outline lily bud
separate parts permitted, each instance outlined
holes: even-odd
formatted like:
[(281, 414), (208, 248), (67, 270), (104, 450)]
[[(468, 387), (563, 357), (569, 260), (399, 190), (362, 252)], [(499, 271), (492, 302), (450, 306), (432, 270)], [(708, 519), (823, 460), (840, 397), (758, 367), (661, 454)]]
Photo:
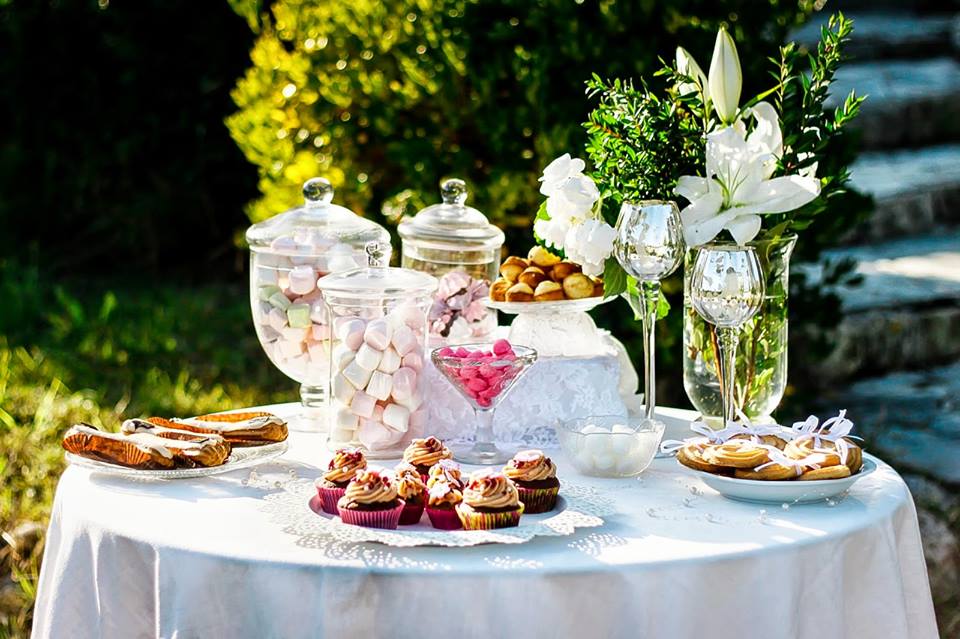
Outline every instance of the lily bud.
[(742, 84), (742, 74), (739, 59), (734, 41), (725, 28), (721, 27), (717, 35), (709, 72), (709, 90), (716, 112), (723, 123), (729, 124), (733, 122), (737, 114)]
[[(676, 52), (676, 68), (678, 72), (691, 78), (695, 83), (686, 82), (682, 83), (677, 87), (680, 94), (684, 95), (704, 89), (707, 85), (707, 80), (706, 76), (692, 55), (682, 47), (677, 47)], [(706, 98), (710, 97), (705, 95)]]

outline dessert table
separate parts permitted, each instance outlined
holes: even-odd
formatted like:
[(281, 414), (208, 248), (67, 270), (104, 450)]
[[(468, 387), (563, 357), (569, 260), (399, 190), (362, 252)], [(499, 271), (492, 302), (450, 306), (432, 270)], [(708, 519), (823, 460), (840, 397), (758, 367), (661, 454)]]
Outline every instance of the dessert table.
[[(313, 479), (328, 457), (321, 434), (291, 433), (289, 451), (278, 461), (250, 470), (194, 480), (138, 482), (69, 467), (60, 480), (50, 524), (35, 611), (33, 637), (283, 637), (670, 637), (835, 639), (861, 637), (933, 639), (937, 632), (913, 502), (903, 480), (886, 463), (854, 485), (847, 496), (835, 502), (804, 505), (768, 506), (730, 501), (711, 491), (691, 472), (670, 459), (657, 459), (640, 478), (617, 480), (580, 477), (559, 451), (548, 451), (558, 464), (561, 482), (592, 487), (610, 499), (612, 510), (600, 528), (577, 529), (571, 536), (541, 537), (519, 545), (401, 548), (298, 534), (291, 521), (314, 516), (305, 503), (280, 517), (266, 508), (266, 496), (277, 492), (294, 476)], [(669, 437), (680, 436), (692, 412), (661, 408)], [(295, 405), (266, 408), (280, 413), (296, 409)]]

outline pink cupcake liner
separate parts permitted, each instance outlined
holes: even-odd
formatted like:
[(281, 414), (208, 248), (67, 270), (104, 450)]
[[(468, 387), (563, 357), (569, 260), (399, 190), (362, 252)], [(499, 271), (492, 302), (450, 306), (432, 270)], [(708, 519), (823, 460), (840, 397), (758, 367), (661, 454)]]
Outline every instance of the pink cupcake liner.
[(339, 511), (337, 504), (340, 498), (344, 496), (347, 488), (330, 488), (317, 486), (318, 495), (320, 496), (322, 510), (327, 514), (338, 515)]
[(427, 507), (426, 511), (433, 527), (442, 530), (456, 530), (462, 527), (461, 521), (455, 509), (449, 509), (433, 508)]
[(524, 504), (524, 513), (529, 514), (538, 514), (547, 512), (551, 510), (555, 507), (558, 493), (559, 493), (559, 486), (547, 488), (525, 488), (518, 485), (519, 500)]
[(411, 525), (419, 523), (424, 510), (424, 504), (422, 500), (417, 503), (406, 503), (399, 518), (399, 525)]
[(371, 528), (388, 529), (396, 529), (399, 521), (400, 515), (404, 508), (405, 504), (404, 500), (398, 500), (399, 504), (394, 508), (382, 510), (359, 510), (343, 508), (339, 509), (339, 514), (343, 523)]
[(468, 508), (464, 508), (462, 504), (457, 506), (457, 513), (465, 530), (487, 530), (512, 527), (518, 526), (521, 515), (524, 511), (524, 507), (522, 502), (516, 510), (503, 512), (481, 512)]

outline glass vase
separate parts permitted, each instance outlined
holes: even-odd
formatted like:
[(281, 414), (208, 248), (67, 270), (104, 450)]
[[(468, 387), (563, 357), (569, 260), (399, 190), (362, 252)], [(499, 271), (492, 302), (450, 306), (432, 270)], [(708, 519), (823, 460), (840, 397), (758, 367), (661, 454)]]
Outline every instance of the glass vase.
[[(776, 239), (750, 242), (757, 252), (766, 286), (766, 293), (759, 312), (743, 325), (736, 357), (734, 397), (737, 407), (752, 419), (769, 417), (779, 404), (785, 392), (787, 379), (789, 269), (790, 258), (797, 239), (797, 235), (787, 235)], [(695, 408), (708, 420), (722, 421), (722, 390), (719, 373), (720, 363), (716, 328), (703, 320), (692, 306), (689, 293), (695, 250), (687, 250), (685, 258), (684, 286), (683, 377), (686, 394)]]

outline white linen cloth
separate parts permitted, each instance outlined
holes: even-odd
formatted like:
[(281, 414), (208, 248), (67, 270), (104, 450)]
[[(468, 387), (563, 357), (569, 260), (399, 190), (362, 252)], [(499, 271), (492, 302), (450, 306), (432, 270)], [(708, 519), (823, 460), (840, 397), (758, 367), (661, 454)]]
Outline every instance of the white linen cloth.
[[(60, 480), (47, 540), (33, 627), (34, 638), (238, 638), (375, 637), (650, 638), (671, 637), (829, 639), (865, 637), (933, 639), (937, 632), (913, 502), (901, 478), (886, 464), (854, 485), (848, 496), (837, 504), (796, 505), (786, 509), (734, 502), (715, 494), (672, 459), (658, 459), (640, 479), (616, 480), (579, 477), (561, 454), (555, 454), (561, 480), (597, 486), (614, 498), (617, 511), (601, 528), (579, 530), (573, 536), (537, 538), (523, 545), (401, 549), (371, 544), (335, 544), (297, 538), (263, 513), (261, 498), (293, 469), (300, 477), (315, 477), (328, 457), (320, 435), (294, 433), (284, 459), (257, 469), (269, 482), (242, 483), (249, 470), (197, 480), (133, 482), (69, 467)], [(694, 414), (665, 408), (661, 413), (673, 437)]]

